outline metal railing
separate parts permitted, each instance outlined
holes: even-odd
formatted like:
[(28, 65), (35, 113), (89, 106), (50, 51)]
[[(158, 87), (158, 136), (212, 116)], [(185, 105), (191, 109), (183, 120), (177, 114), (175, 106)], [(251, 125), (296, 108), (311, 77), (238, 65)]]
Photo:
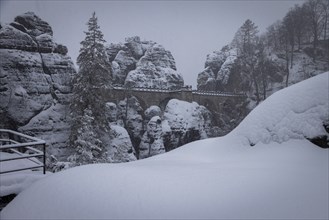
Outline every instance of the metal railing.
[(137, 87), (133, 87), (127, 88), (119, 86), (114, 86), (113, 89), (118, 90), (126, 90), (139, 92), (138, 91), (148, 92), (152, 92), (171, 93), (176, 93), (184, 91), (191, 92), (194, 94), (204, 95), (209, 96), (225, 96), (242, 97), (246, 97), (246, 94), (242, 92), (234, 92), (218, 91), (198, 90), (193, 90), (190, 88), (182, 87), (179, 89), (161, 89), (151, 88)]
[[(40, 139), (33, 137), (14, 131), (6, 129), (0, 129), (0, 166), (1, 168), (5, 167), (4, 162), (9, 161), (26, 159), (32, 162), (31, 165), (26, 166), (19, 168), (4, 170), (0, 169), (0, 174), (20, 171), (25, 170), (31, 170), (39, 168), (43, 168), (43, 174), (47, 173), (46, 172), (46, 142)], [(11, 153), (11, 156), (8, 158), (2, 157), (1, 152)], [(40, 160), (37, 158), (43, 158)]]

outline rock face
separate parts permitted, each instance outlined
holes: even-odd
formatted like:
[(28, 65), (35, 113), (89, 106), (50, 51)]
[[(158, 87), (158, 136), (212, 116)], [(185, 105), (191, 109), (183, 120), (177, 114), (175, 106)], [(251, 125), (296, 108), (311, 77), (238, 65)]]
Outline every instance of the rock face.
[(162, 121), (160, 117), (158, 116), (153, 116), (147, 125), (147, 128), (142, 138), (141, 142), (139, 146), (139, 159), (147, 158), (148, 157), (163, 153), (165, 152), (165, 149), (162, 137)]
[(118, 111), (116, 104), (112, 102), (107, 102), (106, 105), (106, 117), (108, 122), (112, 123), (117, 121), (117, 117)]
[[(133, 96), (117, 102), (120, 104), (108, 103), (106, 105), (108, 110), (107, 117), (108, 121), (112, 124), (118, 126), (126, 130), (129, 135), (133, 149), (133, 151), (138, 159), (142, 159), (145, 158), (169, 151), (192, 141), (214, 136), (215, 132), (213, 125), (213, 115), (207, 108), (196, 103), (195, 102), (191, 103), (174, 99), (170, 100), (163, 111), (157, 106), (151, 106), (144, 111), (136, 97)], [(130, 146), (129, 142), (126, 146)], [(127, 149), (123, 151), (127, 153)]]
[(211, 91), (222, 90), (226, 90), (226, 85), (228, 84), (229, 78), (231, 74), (231, 71), (237, 58), (237, 53), (236, 49), (226, 48), (220, 51), (215, 51), (211, 54), (208, 54), (205, 64), (205, 68), (202, 72), (198, 74), (197, 82), (197, 86), (199, 90), (206, 90)]
[(141, 136), (142, 136), (144, 132), (143, 120), (142, 113), (143, 115), (143, 110), (139, 102), (136, 97), (132, 96), (133, 97), (130, 97), (120, 101), (118, 105), (118, 124), (120, 124), (124, 126), (127, 130), (131, 138), (131, 140), (138, 155), (138, 150), (137, 146), (138, 146), (141, 140)]
[(145, 119), (147, 122), (151, 120), (151, 118), (153, 118), (155, 116), (161, 116), (162, 114), (161, 108), (157, 106), (150, 106), (150, 107), (146, 109), (144, 113)]
[(51, 27), (44, 21), (32, 13), (28, 12), (15, 18), (15, 22), (4, 26), (0, 30), (0, 94), (1, 102), (0, 106), (1, 118), (0, 127), (17, 130), (37, 136), (46, 140), (49, 145), (49, 153), (60, 155), (59, 151), (64, 152), (59, 149), (64, 147), (69, 134), (68, 113), (68, 106), (72, 89), (71, 80), (72, 76), (76, 73), (73, 62), (67, 54), (67, 48), (54, 42), (52, 38), (53, 33)]
[(110, 144), (107, 149), (109, 162), (116, 163), (124, 162), (128, 162), (136, 160), (135, 152), (133, 147), (129, 136), (127, 131), (123, 127), (116, 125), (111, 125), (111, 130), (110, 134), (111, 138)]
[[(171, 141), (166, 143), (166, 149), (170, 150), (182, 145), (193, 141), (202, 139), (207, 138), (210, 132), (212, 125), (211, 113), (203, 106), (201, 106), (195, 102), (191, 103), (175, 99), (171, 99), (168, 103), (164, 112), (163, 120), (167, 121), (171, 131)], [(169, 133), (169, 131), (166, 132)]]
[(164, 89), (170, 89), (181, 88), (184, 84), (181, 74), (177, 72), (175, 61), (170, 51), (165, 50), (161, 45), (151, 41), (141, 41), (139, 37), (126, 38), (126, 44), (110, 44), (107, 49), (108, 56), (112, 64), (114, 81), (113, 84), (116, 85), (128, 87), (138, 87)]

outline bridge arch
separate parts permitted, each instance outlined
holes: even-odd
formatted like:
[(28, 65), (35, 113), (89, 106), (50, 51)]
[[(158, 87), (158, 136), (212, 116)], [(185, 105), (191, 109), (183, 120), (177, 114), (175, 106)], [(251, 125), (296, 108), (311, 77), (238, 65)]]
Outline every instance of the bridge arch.
[(136, 94), (131, 94), (127, 97), (130, 98), (135, 97), (139, 103), (143, 110), (142, 116), (143, 115), (144, 117), (144, 111), (149, 107), (147, 103), (140, 95)]
[(217, 111), (217, 107), (215, 103), (211, 100), (207, 98), (202, 98), (204, 99), (199, 99), (201, 100), (197, 103), (200, 105), (203, 105), (205, 107), (210, 111)]
[(162, 111), (164, 111), (168, 103), (171, 99), (174, 99), (174, 97), (167, 97), (165, 98), (159, 102), (159, 106)]

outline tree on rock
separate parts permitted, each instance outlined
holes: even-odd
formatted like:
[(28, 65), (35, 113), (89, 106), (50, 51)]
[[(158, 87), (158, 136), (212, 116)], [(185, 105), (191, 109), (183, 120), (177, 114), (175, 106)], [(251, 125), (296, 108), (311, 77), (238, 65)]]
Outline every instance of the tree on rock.
[(256, 97), (257, 105), (261, 101), (258, 78), (259, 78), (256, 71), (257, 59), (257, 46), (259, 41), (259, 37), (257, 35), (258, 31), (258, 27), (248, 18), (241, 27), (237, 31), (231, 44), (238, 49), (239, 63), (242, 74), (245, 81), (249, 82), (249, 86), (254, 88)]
[(232, 42), (232, 46), (233, 46), (239, 49), (239, 52), (245, 55), (247, 55), (252, 56), (255, 49), (255, 47), (257, 39), (258, 27), (249, 19), (247, 19), (244, 23), (238, 30), (236, 33)]
[[(85, 32), (86, 36), (84, 40), (81, 43), (80, 53), (77, 59), (77, 63), (79, 67), (78, 73), (73, 80), (73, 95), (71, 105), (71, 114), (73, 118), (72, 123), (72, 129), (70, 137), (70, 143), (72, 147), (74, 147), (76, 154), (74, 157), (79, 164), (93, 163), (100, 161), (105, 157), (103, 148), (105, 150), (104, 143), (100, 139), (103, 132), (109, 132), (109, 127), (105, 115), (105, 102), (106, 104), (105, 94), (111, 86), (111, 75), (112, 77), (110, 62), (109, 64), (105, 50), (103, 35), (97, 22), (95, 11), (87, 23), (88, 27), (88, 31)], [(89, 155), (85, 152), (89, 151)]]

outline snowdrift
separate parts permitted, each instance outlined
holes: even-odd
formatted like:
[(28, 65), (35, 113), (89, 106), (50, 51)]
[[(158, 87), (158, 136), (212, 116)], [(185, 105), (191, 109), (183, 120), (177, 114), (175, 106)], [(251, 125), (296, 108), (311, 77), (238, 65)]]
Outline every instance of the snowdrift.
[(324, 122), (329, 123), (329, 72), (327, 72), (293, 85), (285, 89), (279, 91), (270, 96), (262, 103), (258, 106), (242, 121), (238, 127), (231, 132), (232, 134), (244, 137), (250, 145), (254, 145), (260, 142), (267, 143), (274, 141), (281, 143), (290, 139), (294, 139), (313, 138), (321, 136), (329, 136), (324, 127)]
[[(208, 139), (191, 143), (168, 153), (143, 160), (122, 164), (100, 164), (77, 167), (57, 173), (38, 181), (18, 195), (1, 213), (1, 219), (169, 219), (307, 219), (327, 219), (329, 202), (328, 179), (328, 166), (329, 160), (328, 149), (321, 149), (305, 139), (299, 138), (322, 135), (321, 122), (328, 115), (323, 111), (328, 105), (328, 72), (284, 90), (268, 99), (256, 109), (231, 133), (225, 137)], [(249, 143), (254, 143), (255, 147), (249, 147)]]

